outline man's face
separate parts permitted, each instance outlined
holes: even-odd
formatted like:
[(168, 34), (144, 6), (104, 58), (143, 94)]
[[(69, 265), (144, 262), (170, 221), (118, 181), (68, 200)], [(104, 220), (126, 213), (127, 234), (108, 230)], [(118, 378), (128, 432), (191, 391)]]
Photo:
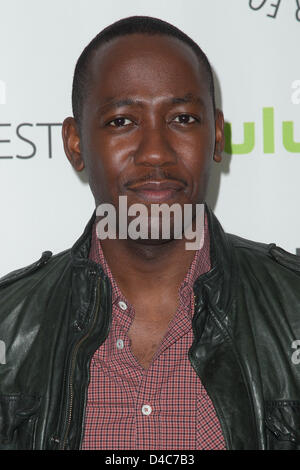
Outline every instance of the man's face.
[(69, 117), (64, 124), (64, 136), (66, 152), (74, 167), (79, 171), (86, 167), (90, 185), (97, 206), (101, 203), (111, 203), (117, 208), (119, 196), (127, 196), (128, 206), (135, 203), (151, 204), (162, 203), (196, 204), (204, 202), (212, 158), (220, 161), (223, 144), (223, 117), (221, 112), (214, 113), (206, 71), (191, 48), (175, 38), (158, 35), (154, 36), (138, 34), (117, 38), (104, 45), (94, 54), (89, 68), (90, 76), (87, 95), (83, 105), (80, 136), (73, 120)]

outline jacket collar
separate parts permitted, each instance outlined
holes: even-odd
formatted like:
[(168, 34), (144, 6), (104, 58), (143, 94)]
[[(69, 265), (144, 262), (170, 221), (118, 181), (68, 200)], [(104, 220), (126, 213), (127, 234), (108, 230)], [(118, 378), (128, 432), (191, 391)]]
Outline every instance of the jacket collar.
[(71, 257), (74, 264), (81, 263), (89, 258), (89, 253), (91, 245), (92, 231), (93, 226), (96, 216), (96, 208), (92, 215), (85, 228), (83, 233), (77, 241), (76, 241), (71, 249)]
[(219, 313), (220, 319), (224, 319), (231, 305), (233, 299), (232, 296), (233, 291), (232, 286), (234, 282), (234, 266), (233, 253), (229, 239), (220, 224), (218, 220), (209, 206), (205, 204), (207, 216), (210, 239), (210, 256), (211, 270), (197, 278), (194, 284), (194, 292), (198, 303), (201, 304), (207, 299), (216, 307), (216, 313)]
[[(207, 214), (208, 226), (210, 238), (210, 257), (211, 269), (206, 273), (197, 278), (194, 284), (194, 292), (199, 305), (203, 302), (204, 298), (209, 298), (211, 303), (215, 305), (220, 315), (220, 319), (224, 318), (229, 309), (232, 302), (233, 263), (232, 255), (232, 251), (229, 240), (218, 220), (209, 206), (205, 203), (205, 209)], [(89, 259), (89, 254), (91, 245), (92, 231), (96, 216), (96, 209), (88, 222), (82, 235), (75, 243), (71, 249), (71, 259), (74, 267), (92, 269), (103, 277), (107, 278), (101, 266)]]

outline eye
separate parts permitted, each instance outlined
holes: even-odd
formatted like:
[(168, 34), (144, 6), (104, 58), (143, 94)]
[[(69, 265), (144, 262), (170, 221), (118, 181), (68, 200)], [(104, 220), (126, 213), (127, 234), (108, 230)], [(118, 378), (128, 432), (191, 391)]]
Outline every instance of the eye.
[(174, 120), (176, 122), (183, 124), (188, 124), (199, 121), (194, 117), (188, 114), (181, 114), (177, 116), (176, 116)]
[(115, 127), (123, 127), (128, 125), (132, 123), (133, 122), (129, 119), (124, 117), (118, 117), (107, 123), (107, 125)]

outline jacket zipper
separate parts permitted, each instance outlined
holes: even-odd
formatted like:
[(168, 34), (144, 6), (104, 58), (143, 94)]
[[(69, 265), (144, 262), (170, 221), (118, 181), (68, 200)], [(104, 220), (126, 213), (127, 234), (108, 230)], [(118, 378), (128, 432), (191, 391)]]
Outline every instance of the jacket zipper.
[(64, 450), (66, 445), (67, 437), (69, 431), (71, 420), (73, 405), (73, 375), (75, 366), (75, 362), (78, 350), (81, 345), (89, 336), (94, 327), (98, 314), (100, 302), (100, 287), (101, 279), (99, 279), (97, 287), (97, 291), (96, 310), (94, 315), (93, 322), (89, 330), (85, 336), (81, 338), (74, 348), (72, 355), (71, 367), (69, 377), (69, 381), (68, 388), (70, 393), (69, 394), (70, 399), (69, 402), (67, 417), (66, 431), (65, 432), (61, 447), (61, 450)]

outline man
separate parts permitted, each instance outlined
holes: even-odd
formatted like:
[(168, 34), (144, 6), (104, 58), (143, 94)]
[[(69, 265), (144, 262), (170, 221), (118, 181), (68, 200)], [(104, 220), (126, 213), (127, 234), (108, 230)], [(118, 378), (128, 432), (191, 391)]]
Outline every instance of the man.
[[(210, 208), (205, 205), (204, 245), (196, 250), (186, 250), (186, 237), (165, 239), (97, 238), (97, 222), (102, 219), (94, 213), (83, 234), (72, 248), (54, 256), (46, 251), (35, 264), (3, 277), (0, 284), (0, 310), (1, 340), (6, 344), (6, 362), (0, 365), (0, 449), (300, 449), (300, 367), (293, 358), (300, 333), (300, 263), (296, 257), (275, 246), (257, 243), (224, 233)], [(220, 161), (224, 143), (222, 111), (215, 109), (212, 74), (208, 60), (199, 47), (183, 33), (167, 23), (149, 17), (132, 17), (113, 24), (100, 33), (84, 50), (75, 69), (72, 100), (74, 116), (63, 121), (63, 138), (66, 155), (77, 172), (86, 169), (97, 207), (104, 203), (113, 205), (118, 210), (119, 196), (127, 196), (128, 205), (160, 203), (198, 206), (204, 202), (212, 160)]]

